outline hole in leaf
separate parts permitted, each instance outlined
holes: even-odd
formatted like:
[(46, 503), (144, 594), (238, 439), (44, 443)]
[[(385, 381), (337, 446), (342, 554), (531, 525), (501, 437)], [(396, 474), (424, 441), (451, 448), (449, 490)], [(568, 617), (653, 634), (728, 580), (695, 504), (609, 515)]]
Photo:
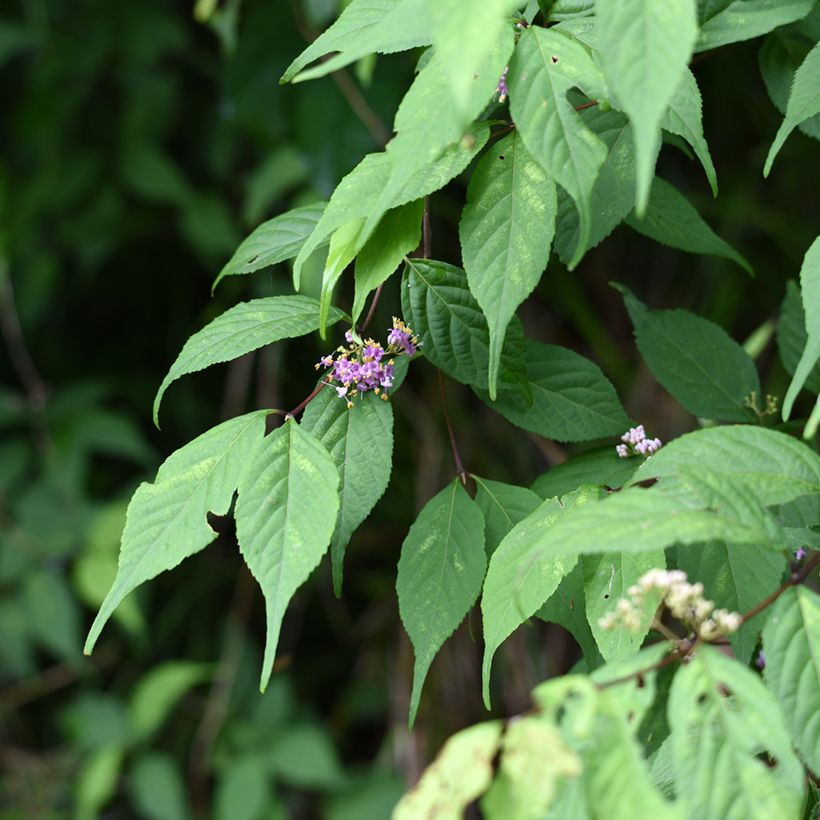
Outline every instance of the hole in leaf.
[(550, 59), (553, 64), (557, 64), (559, 61), (559, 60), (558, 56), (552, 55)]
[(639, 673), (636, 679), (636, 684), (639, 689), (641, 689), (645, 687), (645, 680), (643, 675)]
[(609, 599), (610, 595), (609, 593), (605, 593), (603, 597), (605, 601), (606, 600)]
[(500, 154), (498, 158), (501, 160), (503, 160), (505, 159), (505, 155), (504, 154)]

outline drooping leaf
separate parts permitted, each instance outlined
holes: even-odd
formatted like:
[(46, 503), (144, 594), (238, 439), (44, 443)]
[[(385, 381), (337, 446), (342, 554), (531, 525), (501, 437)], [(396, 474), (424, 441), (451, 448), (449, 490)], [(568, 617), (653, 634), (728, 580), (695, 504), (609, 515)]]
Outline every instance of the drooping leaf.
[(795, 498), (820, 493), (820, 457), (809, 447), (792, 437), (780, 432), (755, 426), (735, 425), (702, 429), (682, 436), (664, 446), (640, 466), (633, 479), (638, 482), (653, 478), (660, 478), (659, 489), (674, 491), (684, 472), (702, 469), (721, 476), (733, 487), (750, 489), (763, 505), (783, 504)]
[(697, 0), (698, 10), (698, 19), (701, 26), (713, 17), (721, 12), (734, 2), (734, 0)]
[[(445, 263), (425, 260), (409, 259), (402, 280), (402, 309), (405, 320), (420, 337), (423, 343), (422, 353), (436, 366), (458, 381), (484, 389), (488, 388), (489, 356), (489, 332), (486, 320), (477, 302), (468, 289), (466, 276), (462, 270)], [(526, 380), (523, 329), (518, 321), (512, 321), (509, 327), (502, 355), (502, 380), (514, 390), (516, 385)]]
[[(304, 335), (319, 328), (319, 303), (310, 297), (299, 295), (265, 297), (241, 303), (228, 310), (190, 337), (163, 380), (154, 400), (154, 421), (158, 426), (158, 414), (161, 401), (166, 390), (174, 381), (184, 375), (196, 372), (214, 364), (229, 361), (273, 342)], [(342, 317), (341, 311), (331, 309), (328, 320), (331, 325)]]
[[(783, 402), (782, 414), (784, 420), (788, 420), (795, 400), (820, 359), (820, 236), (814, 241), (806, 253), (801, 270), (801, 292), (805, 319), (806, 343)], [(817, 69), (820, 71), (820, 62)]]
[[(786, 292), (781, 307), (777, 327), (777, 342), (779, 355), (784, 367), (789, 374), (793, 375), (807, 345), (807, 338), (805, 316), (799, 287), (795, 282), (790, 280), (786, 285)], [(803, 386), (812, 393), (820, 393), (820, 362), (818, 362), (807, 376)]]
[[(301, 81), (323, 76), (372, 53), (388, 54), (430, 44), (431, 38), (424, 0), (353, 0), (334, 23), (306, 48), (287, 68), (279, 82), (284, 83), (294, 80)], [(312, 69), (304, 70), (310, 64), (333, 52), (339, 53)]]
[(368, 295), (382, 284), (396, 271), (404, 257), (419, 245), (421, 233), (421, 222), (424, 204), (420, 199), (389, 211), (384, 216), (374, 232), (358, 254), (355, 266), (355, 294), (352, 315), (354, 325), (362, 313)]
[(393, 439), (393, 413), (391, 405), (374, 395), (364, 395), (349, 409), (332, 388), (326, 388), (306, 407), (301, 424), (302, 428), (316, 436), (326, 448), (335, 462), (340, 478), (339, 515), (331, 543), (331, 557), (334, 588), (337, 595), (341, 594), (344, 554), (351, 535), (367, 517), (387, 487), (392, 467)]
[(128, 774), (128, 790), (135, 809), (147, 820), (187, 820), (190, 816), (186, 796), (186, 790), (179, 764), (174, 759), (170, 754), (159, 752), (150, 752), (140, 756), (130, 767)]
[(541, 504), (542, 499), (533, 491), (523, 487), (490, 480), (473, 475), (476, 486), (475, 502), (483, 514), (485, 526), (485, 541), (488, 557), (492, 555), (500, 542), (515, 525)]
[(627, 597), (627, 590), (636, 583), (645, 573), (654, 568), (664, 569), (667, 565), (663, 549), (635, 554), (619, 552), (609, 555), (585, 557), (583, 561), (585, 580), (584, 588), (585, 608), (591, 630), (604, 661), (611, 662), (626, 660), (638, 652), (649, 630), (658, 602), (648, 595), (640, 612), (640, 627), (632, 631), (622, 628), (604, 629), (600, 624), (600, 619), (615, 611), (619, 600)]
[(685, 139), (689, 144), (702, 164), (714, 196), (718, 195), (718, 187), (716, 173), (709, 149), (703, 134), (701, 93), (694, 75), (687, 67), (683, 73), (677, 87), (661, 120), (662, 128)]
[[(777, 704), (758, 676), (743, 665), (710, 646), (702, 646), (690, 663), (681, 666), (673, 680), (668, 703), (668, 718), (672, 731), (671, 740), (675, 764), (677, 794), (687, 816), (715, 820), (737, 817), (765, 820), (776, 817), (798, 818), (803, 793), (803, 770), (793, 751)], [(766, 754), (775, 763), (771, 767), (761, 755)]]
[(533, 26), (523, 32), (510, 64), (508, 78), (511, 113), (526, 147), (552, 178), (565, 189), (575, 202), (579, 213), (579, 238), (569, 268), (577, 264), (586, 249), (591, 233), (592, 218), (590, 200), (595, 179), (606, 158), (606, 146), (586, 125), (567, 97), (567, 91), (577, 86), (593, 100), (608, 97), (602, 76), (586, 47), (577, 40), (560, 32)]
[(517, 426), (558, 441), (583, 441), (622, 433), (630, 423), (612, 385), (593, 362), (568, 349), (528, 339), (526, 345), (527, 377), (533, 400), (528, 403), (518, 390), (502, 385), (498, 400), (493, 402), (480, 390), (475, 391), (492, 407)]
[(263, 692), (271, 674), (282, 621), (287, 605), (298, 588), (305, 582), (328, 548), (335, 528), (339, 504), (338, 491), (339, 473), (325, 446), (312, 434), (302, 429), (291, 419), (267, 437), (240, 478), (235, 515), (237, 534), (240, 550), (250, 570), (262, 589), (266, 601), (267, 635), (260, 686)]
[[(718, 607), (741, 613), (745, 613), (777, 588), (785, 568), (785, 560), (782, 554), (763, 546), (751, 544), (733, 545), (717, 541), (680, 548), (677, 553), (678, 567), (687, 573), (691, 582), (701, 582), (704, 586), (704, 595)], [(740, 629), (728, 635), (736, 657), (742, 663), (748, 663), (751, 658), (763, 624), (762, 619), (756, 618), (743, 624)]]
[(480, 161), (472, 176), (459, 228), (464, 265), (470, 290), (480, 305), (488, 323), (490, 347), (488, 384), (491, 398), (496, 399), (498, 373), (507, 327), (518, 306), (536, 286), (547, 263), (554, 230), (557, 205), (555, 184), (528, 152), (519, 134), (515, 131), (495, 145)]
[(478, 4), (466, 4), (456, 0), (427, 0), (427, 12), (429, 16), (433, 44), (446, 78), (452, 104), (458, 114), (468, 121), (470, 88), (474, 77), (484, 66), (486, 54), (499, 39), (503, 30), (511, 27), (506, 17), (522, 5), (516, 0), (486, 0)]
[(84, 652), (90, 653), (105, 623), (125, 596), (139, 585), (178, 564), (185, 558), (201, 550), (216, 538), (217, 534), (208, 523), (206, 514), (226, 515), (241, 476), (264, 434), (266, 411), (258, 411), (225, 422), (203, 434), (171, 455), (160, 467), (154, 482), (141, 484), (131, 499), (122, 538), (117, 576), (88, 634)]
[(763, 642), (766, 664), (764, 671), (766, 684), (778, 701), (793, 739), (805, 762), (812, 771), (820, 769), (820, 643), (820, 595), (805, 586), (798, 586), (783, 593), (769, 614), (763, 632)]
[(264, 760), (259, 754), (246, 754), (231, 758), (229, 763), (220, 773), (215, 790), (214, 799), (214, 820), (254, 820), (261, 815), (270, 804), (270, 777)]
[(696, 52), (707, 51), (727, 44), (751, 39), (767, 33), (778, 27), (800, 20), (808, 14), (814, 4), (814, 0), (735, 0), (731, 4), (708, 20), (701, 26), (699, 38), (695, 47)]
[[(298, 290), (302, 265), (313, 252), (328, 239), (331, 234), (344, 224), (372, 216), (390, 179), (393, 163), (386, 152), (367, 155), (337, 186), (321, 218), (297, 255), (293, 271), (294, 285)], [(467, 130), (465, 138), (444, 150), (441, 156), (418, 170), (384, 207), (379, 218), (390, 209), (422, 198), (442, 187), (463, 171), (483, 147), (489, 136), (489, 127), (484, 123), (475, 123)], [(360, 239), (362, 247), (369, 237), (363, 228)]]
[(744, 403), (747, 397), (762, 395), (755, 364), (746, 352), (717, 325), (685, 310), (650, 311), (625, 288), (619, 285), (634, 328), (636, 343), (646, 363), (659, 383), (673, 395), (685, 409), (697, 416), (728, 421), (751, 421), (755, 419), (754, 412)]
[(786, 114), (768, 154), (764, 167), (764, 176), (768, 176), (774, 159), (788, 136), (795, 127), (806, 120), (820, 113), (820, 43), (815, 45), (795, 73), (786, 109)]
[(692, 253), (713, 255), (729, 259), (751, 274), (753, 270), (747, 260), (716, 234), (712, 230), (686, 198), (676, 188), (657, 176), (652, 183), (650, 198), (647, 211), (642, 219), (633, 214), (626, 218), (626, 222), (630, 227), (653, 240), (677, 249)]
[(440, 648), (461, 622), (478, 597), (484, 577), (487, 562), (484, 544), (484, 523), (481, 511), (468, 495), (457, 478), (427, 503), (412, 526), (402, 546), (396, 585), (401, 619), (414, 647), (415, 660), (409, 718), (410, 727), (414, 723), (423, 684), (432, 661)]
[(573, 456), (564, 463), (552, 467), (532, 483), (532, 489), (543, 499), (563, 496), (582, 484), (588, 484), (617, 489), (630, 479), (641, 462), (638, 458), (620, 458), (617, 454), (614, 446), (595, 448)]
[(648, 204), (663, 116), (681, 81), (697, 37), (697, 22), (695, 0), (669, 0), (659, 3), (648, 0), (597, 0), (595, 9), (597, 17), (596, 39), (606, 73), (606, 78), (618, 99), (620, 108), (628, 115), (633, 128), (636, 152), (636, 212), (642, 216)]
[(327, 203), (321, 202), (294, 209), (261, 224), (242, 242), (229, 261), (225, 264), (213, 284), (212, 292), (224, 277), (250, 273), (295, 257), (321, 217)]
[(568, 20), (590, 16), (594, 13), (595, 0), (556, 0), (549, 3), (549, 21), (556, 21)]
[(417, 820), (424, 817), (454, 820), (461, 817), (469, 804), (484, 793), (491, 783), (494, 772), (492, 764), (497, 752), (502, 731), (502, 723), (497, 721), (476, 724), (450, 737), (431, 765), (427, 768), (418, 784), (404, 796), (396, 807), (392, 816), (392, 820)]

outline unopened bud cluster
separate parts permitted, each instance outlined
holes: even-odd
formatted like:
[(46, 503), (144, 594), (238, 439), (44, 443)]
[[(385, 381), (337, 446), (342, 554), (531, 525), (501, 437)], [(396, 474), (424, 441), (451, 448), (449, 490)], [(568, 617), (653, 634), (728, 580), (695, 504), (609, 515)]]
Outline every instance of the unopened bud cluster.
[(329, 368), (327, 383), (334, 384), (338, 396), (347, 402), (348, 407), (353, 407), (353, 397), (372, 391), (387, 401), (386, 390), (393, 386), (394, 372), (394, 360), (385, 358), (401, 354), (413, 355), (422, 344), (403, 320), (393, 317), (393, 323), (388, 332), (387, 348), (370, 338), (361, 340), (350, 330), (345, 333), (345, 338), (349, 345), (337, 348), (335, 360), (333, 355), (326, 355), (316, 364), (316, 368)]
[(659, 438), (648, 439), (643, 424), (636, 427), (631, 428), (625, 433), (621, 437), (622, 444), (616, 446), (616, 451), (619, 457), (623, 458), (627, 458), (633, 455), (642, 455), (647, 457), (656, 452), (663, 445)]
[(498, 103), (504, 103), (508, 94), (507, 77), (509, 66), (506, 66), (503, 71), (497, 85)]
[(653, 593), (660, 593), (660, 603), (666, 606), (670, 613), (700, 639), (711, 641), (737, 630), (742, 625), (742, 615), (723, 609), (716, 609), (713, 602), (703, 597), (704, 588), (701, 583), (690, 584), (685, 572), (678, 570), (653, 569), (643, 575), (636, 585), (631, 586), (627, 591), (628, 597), (618, 600), (614, 611), (601, 618), (598, 624), (606, 630), (620, 625), (631, 631), (638, 631), (641, 626), (641, 611), (648, 596)]

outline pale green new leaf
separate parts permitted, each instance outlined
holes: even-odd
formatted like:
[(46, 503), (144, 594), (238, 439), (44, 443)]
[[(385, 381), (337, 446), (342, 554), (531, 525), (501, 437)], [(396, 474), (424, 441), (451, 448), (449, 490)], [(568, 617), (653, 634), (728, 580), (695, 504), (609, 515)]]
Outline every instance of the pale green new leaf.
[(805, 319), (806, 343), (783, 402), (782, 414), (784, 420), (788, 420), (796, 398), (820, 358), (820, 236), (814, 241), (805, 255), (801, 271), (801, 290)]
[(355, 290), (352, 318), (355, 325), (362, 312), (368, 295), (386, 281), (397, 269), (406, 255), (418, 247), (421, 235), (421, 223), (424, 205), (424, 201), (420, 199), (389, 211), (385, 214), (374, 232), (358, 254), (354, 270)]
[(412, 526), (402, 546), (396, 585), (401, 619), (414, 647), (415, 660), (409, 718), (409, 726), (414, 723), (423, 684), (432, 661), (440, 648), (461, 622), (478, 597), (484, 577), (487, 562), (484, 544), (484, 523), (481, 511), (466, 492), (457, 478), (427, 503)]
[[(767, 547), (753, 544), (733, 545), (717, 541), (679, 548), (677, 554), (678, 567), (687, 573), (691, 582), (702, 582), (705, 597), (715, 602), (717, 607), (743, 613), (749, 610), (779, 586), (786, 563), (783, 554)], [(760, 617), (743, 624), (739, 630), (728, 635), (738, 661), (748, 664), (764, 622)]]
[(677, 87), (661, 120), (662, 128), (685, 139), (689, 144), (702, 164), (714, 196), (718, 195), (718, 187), (716, 173), (709, 149), (704, 136), (702, 120), (702, 103), (700, 91), (693, 73), (687, 67), (683, 73)]
[(699, 52), (713, 49), (731, 43), (750, 39), (763, 35), (776, 28), (799, 20), (806, 16), (813, 7), (815, 0), (736, 0), (704, 22), (694, 51)]
[(242, 474), (264, 435), (266, 411), (258, 411), (225, 422), (204, 433), (171, 455), (160, 467), (154, 482), (140, 484), (129, 504), (123, 533), (116, 579), (102, 604), (88, 635), (84, 651), (90, 653), (105, 623), (125, 596), (142, 583), (176, 566), (185, 558), (203, 549), (218, 536), (207, 521), (207, 514), (223, 515), (227, 513)]
[(767, 685), (777, 699), (786, 718), (786, 722), (796, 745), (809, 768), (815, 772), (820, 770), (820, 596), (805, 585), (787, 590), (778, 600), (768, 616), (763, 632), (763, 643), (766, 660), (764, 672)]
[(580, 220), (579, 240), (569, 267), (574, 267), (585, 251), (591, 234), (592, 216), (590, 202), (593, 185), (607, 154), (606, 146), (586, 125), (567, 97), (567, 91), (577, 86), (593, 100), (608, 97), (602, 75), (585, 45), (566, 34), (533, 26), (523, 32), (510, 63), (508, 81), (512, 117), (528, 150), (556, 182), (563, 187), (576, 203)]
[(315, 568), (328, 548), (335, 528), (339, 504), (338, 490), (339, 474), (335, 464), (324, 445), (312, 434), (300, 428), (294, 420), (290, 420), (264, 439), (240, 478), (235, 515), (239, 547), (248, 567), (262, 589), (266, 604), (267, 636), (259, 690), (265, 690), (271, 674), (282, 621), (289, 601)]
[[(778, 320), (776, 333), (778, 350), (781, 361), (788, 374), (793, 375), (806, 347), (807, 339), (805, 315), (799, 286), (795, 282), (790, 280), (786, 285), (786, 292), (782, 303)], [(803, 386), (812, 393), (820, 393), (820, 363), (819, 361), (808, 375)]]
[[(677, 793), (687, 816), (713, 820), (771, 820), (775, 818), (798, 818), (803, 794), (803, 770), (793, 751), (778, 704), (755, 673), (711, 646), (701, 646), (692, 661), (681, 666), (673, 679), (668, 702), (668, 718), (672, 730), (671, 739), (675, 764)], [(761, 757), (764, 753), (773, 761), (773, 766)]]
[[(287, 68), (279, 82), (285, 83), (295, 79), (299, 81), (323, 76), (372, 53), (392, 53), (407, 50), (430, 43), (430, 26), (427, 18), (425, 0), (353, 0), (334, 23), (308, 46)], [(325, 56), (335, 52), (339, 53), (314, 68), (303, 71), (307, 66)]]
[(617, 98), (621, 109), (628, 115), (633, 127), (636, 152), (636, 212), (642, 216), (647, 207), (656, 158), (662, 118), (681, 81), (697, 37), (697, 20), (695, 0), (669, 0), (659, 3), (655, 0), (597, 0), (595, 9), (597, 17), (596, 37), (607, 79)]
[(541, 503), (542, 499), (534, 492), (526, 488), (486, 479), (473, 475), (476, 486), (475, 502), (484, 516), (486, 550), (489, 557), (512, 528), (536, 509)]
[(749, 425), (733, 425), (702, 429), (682, 436), (667, 444), (640, 466), (633, 480), (638, 482), (653, 478), (660, 478), (659, 489), (673, 491), (687, 471), (707, 470), (712, 474), (722, 476), (732, 487), (749, 489), (763, 505), (783, 504), (800, 496), (820, 493), (820, 457), (809, 447), (793, 437), (777, 431)]
[(653, 596), (648, 596), (640, 610), (640, 627), (634, 630), (620, 627), (605, 630), (600, 624), (600, 619), (615, 612), (618, 600), (629, 597), (627, 591), (648, 571), (655, 568), (665, 569), (666, 565), (665, 552), (661, 549), (637, 554), (618, 552), (608, 555), (584, 557), (583, 564), (585, 578), (584, 591), (585, 605), (588, 622), (600, 653), (606, 662), (616, 662), (628, 659), (638, 652), (648, 632), (659, 602)]
[(320, 299), (319, 329), (321, 337), (325, 339), (333, 291), (339, 279), (346, 268), (353, 260), (363, 244), (364, 219), (356, 219), (342, 225), (332, 234), (322, 276)]
[(302, 428), (316, 436), (326, 448), (335, 462), (340, 477), (339, 504), (339, 515), (331, 543), (331, 557), (334, 588), (337, 595), (341, 594), (345, 549), (354, 531), (367, 517), (387, 487), (392, 467), (393, 439), (393, 413), (391, 404), (372, 394), (364, 395), (350, 409), (331, 386), (323, 390), (306, 408), (301, 423)]
[(661, 385), (671, 393), (683, 407), (697, 416), (728, 421), (751, 421), (755, 419), (754, 413), (745, 403), (746, 397), (762, 395), (755, 364), (747, 353), (717, 325), (692, 313), (680, 309), (657, 311), (649, 309), (624, 288), (620, 286), (633, 326), (637, 345), (647, 365)]
[(489, 392), (492, 399), (496, 398), (498, 373), (507, 327), (518, 306), (535, 288), (547, 263), (554, 231), (557, 206), (555, 184), (528, 152), (519, 134), (514, 132), (496, 144), (480, 161), (471, 179), (459, 228), (463, 260), (469, 286), (487, 319), (490, 337)]
[(224, 277), (250, 273), (295, 257), (319, 221), (327, 203), (319, 202), (289, 211), (259, 225), (240, 245), (231, 258), (222, 269), (213, 284), (212, 292)]
[[(371, 217), (389, 182), (392, 171), (392, 160), (386, 152), (369, 154), (337, 185), (321, 218), (296, 257), (293, 273), (294, 285), (298, 290), (302, 266), (309, 256), (328, 239), (333, 232), (346, 223)], [(422, 198), (444, 186), (452, 179), (460, 174), (481, 150), (489, 137), (489, 127), (484, 123), (474, 123), (467, 131), (464, 139), (446, 148), (438, 158), (416, 171), (379, 214), (379, 218), (390, 209)], [(361, 246), (370, 236), (363, 229), (361, 236)]]
[(476, 75), (484, 66), (486, 55), (498, 40), (505, 28), (510, 28), (510, 23), (506, 18), (521, 5), (520, 0), (483, 0), (479, 3), (466, 3), (461, 0), (427, 0), (426, 4), (433, 44), (446, 78), (451, 100), (456, 112), (468, 122), (470, 89)]
[(699, 254), (707, 254), (726, 258), (736, 263), (749, 273), (753, 273), (751, 266), (747, 260), (714, 232), (687, 199), (673, 186), (657, 176), (652, 183), (648, 208), (643, 218), (638, 218), (636, 214), (631, 215), (625, 220), (629, 226), (640, 233), (658, 242), (683, 251)]
[[(290, 295), (259, 298), (239, 304), (228, 310), (189, 338), (161, 384), (154, 401), (154, 421), (158, 426), (158, 412), (164, 392), (177, 379), (184, 375), (199, 371), (211, 365), (232, 360), (266, 345), (285, 339), (302, 336), (319, 328), (320, 306), (316, 300), (303, 295)], [(334, 308), (329, 312), (329, 324), (335, 323), (343, 314)]]
[(530, 403), (515, 389), (502, 384), (498, 400), (493, 403), (482, 390), (475, 391), (494, 409), (515, 425), (548, 438), (560, 441), (584, 441), (622, 433), (629, 425), (629, 420), (612, 385), (594, 363), (571, 350), (528, 339), (526, 345), (527, 380), (533, 398)]
[(483, 794), (490, 785), (494, 774), (493, 761), (496, 755), (503, 728), (501, 720), (476, 724), (450, 737), (431, 765), (427, 768), (418, 784), (402, 798), (392, 814), (392, 820), (418, 820), (423, 817), (438, 820), (461, 820), (468, 805)]
[(820, 112), (820, 42), (812, 48), (795, 74), (788, 101), (784, 120), (779, 129), (767, 157), (764, 167), (764, 176), (768, 176), (774, 159), (788, 136), (796, 126)]

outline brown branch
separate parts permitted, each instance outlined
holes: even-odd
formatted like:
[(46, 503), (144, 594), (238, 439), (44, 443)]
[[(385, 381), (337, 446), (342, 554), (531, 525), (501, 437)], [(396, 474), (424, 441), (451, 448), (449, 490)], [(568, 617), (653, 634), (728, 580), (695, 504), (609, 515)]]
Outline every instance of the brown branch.
[(372, 320), (382, 292), (383, 287), (383, 283), (378, 286), (371, 302), (370, 307), (361, 328), (361, 334), (364, 335)]
[(437, 369), (437, 374), (444, 415), (449, 438), (453, 457), (457, 473), (460, 480), (465, 487), (467, 486), (467, 474), (460, 456), (451, 420), (449, 415), (442, 372)]
[(304, 410), (307, 405), (319, 394), (324, 387), (329, 385), (330, 381), (321, 380), (306, 398), (301, 402), (292, 410), (285, 414), (285, 418), (286, 420), (297, 415), (299, 413)]
[(652, 665), (628, 675), (596, 684), (598, 689), (603, 689), (629, 682), (634, 679), (639, 679), (646, 675), (679, 661), (688, 654), (695, 645), (694, 641), (685, 640), (676, 648), (671, 651), (659, 661)]
[(774, 603), (785, 591), (794, 586), (800, 585), (820, 563), (820, 552), (815, 552), (806, 562), (803, 567), (793, 572), (789, 579), (776, 590), (764, 599), (742, 616), (744, 623), (750, 620)]

